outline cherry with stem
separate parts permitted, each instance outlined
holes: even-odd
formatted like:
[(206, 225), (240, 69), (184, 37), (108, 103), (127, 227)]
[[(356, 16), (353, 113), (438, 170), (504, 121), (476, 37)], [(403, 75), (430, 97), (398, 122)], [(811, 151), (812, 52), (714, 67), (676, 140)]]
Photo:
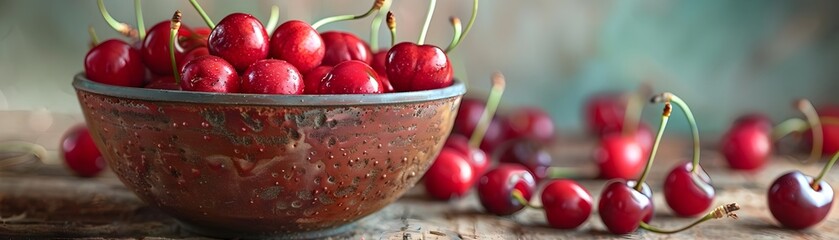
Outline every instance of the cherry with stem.
[(479, 0), (473, 0), (472, 14), (471, 15), (468, 23), (460, 36), (456, 38), (456, 41), (448, 47), (445, 51), (447, 53), (453, 51), (462, 41), (466, 36), (471, 29), (475, 20), (477, 15), (477, 11), (479, 3)]
[(823, 180), (827, 173), (839, 158), (839, 152), (837, 152), (825, 166), (815, 179), (798, 171), (789, 172), (777, 178), (770, 187), (767, 194), (767, 201), (769, 209), (775, 219), (783, 226), (790, 229), (803, 229), (811, 227), (822, 221), (828, 215), (833, 204), (834, 193), (832, 188), (827, 182)]
[(189, 0), (190, 3), (199, 14), (210, 29), (214, 29), (216, 26), (215, 24), (210, 18), (199, 4), (198, 4), (196, 0)]
[(146, 31), (143, 18), (141, 0), (134, 0), (135, 15), (136, 19), (137, 28), (139, 39), (144, 39), (146, 34)]
[(138, 36), (138, 31), (129, 25), (125, 23), (120, 22), (115, 19), (110, 15), (105, 6), (103, 0), (98, 0), (97, 3), (101, 14), (108, 25), (121, 34), (128, 37), (135, 38)]
[(373, 6), (366, 12), (360, 15), (341, 15), (329, 17), (317, 21), (311, 25), (315, 30), (327, 24), (342, 21), (359, 19), (364, 18), (381, 9), (384, 4), (385, 0), (375, 0)]
[(181, 26), (181, 22), (182, 14), (180, 10), (176, 10), (176, 12), (174, 13), (170, 23), (170, 27), (169, 50), (170, 59), (172, 66), (173, 74), (176, 84), (180, 84), (181, 78), (180, 74), (180, 70), (176, 61), (175, 47), (177, 40), (178, 32)]

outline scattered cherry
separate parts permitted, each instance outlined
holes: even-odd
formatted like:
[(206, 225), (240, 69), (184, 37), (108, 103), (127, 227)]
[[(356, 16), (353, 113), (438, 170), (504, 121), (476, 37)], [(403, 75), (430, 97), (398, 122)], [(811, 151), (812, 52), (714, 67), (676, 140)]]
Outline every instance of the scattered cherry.
[[(158, 75), (173, 75), (172, 62), (170, 56), (170, 35), (171, 29), (169, 20), (154, 25), (148, 32), (145, 38), (142, 42), (142, 48), (141, 50), (143, 61), (149, 70)], [(182, 63), (184, 57), (189, 49), (183, 47), (180, 40), (176, 43), (174, 48), (176, 63)], [(191, 35), (189, 28), (182, 24), (177, 33), (178, 39), (187, 39)]]
[(322, 61), (322, 65), (333, 66), (346, 61), (355, 60), (361, 61), (368, 64), (372, 62), (372, 54), (370, 49), (366, 42), (365, 42), (352, 33), (339, 31), (328, 31), (320, 34), (325, 47), (325, 53)]
[(537, 181), (548, 178), (548, 171), (553, 161), (551, 155), (546, 151), (542, 145), (534, 140), (528, 139), (517, 139), (504, 144), (499, 150), (499, 158), (500, 162), (515, 163), (525, 166), (533, 175)]
[(325, 76), (331, 71), (333, 67), (329, 66), (319, 66), (315, 68), (304, 74), (304, 87), (305, 85), (304, 94), (319, 94), (321, 84)]
[(303, 94), (304, 90), (304, 81), (302, 76), (294, 66), (286, 61), (274, 59), (263, 59), (254, 63), (244, 72), (242, 76), (240, 89), (242, 93), (277, 94)]
[(630, 233), (636, 230), (641, 222), (649, 222), (653, 214), (653, 202), (650, 188), (646, 183), (642, 183), (641, 191), (634, 189), (637, 183), (634, 181), (627, 181), (622, 179), (619, 179), (608, 182), (602, 191), (598, 207), (599, 216), (609, 231), (616, 234), (625, 234)]
[(572, 180), (563, 179), (552, 181), (546, 185), (541, 194), (541, 201), (544, 209), (548, 224), (552, 227), (562, 229), (572, 229), (577, 227), (584, 223), (590, 215), (592, 210), (592, 198), (590, 193), (576, 182)]
[(280, 25), (272, 34), (270, 40), (270, 57), (287, 61), (293, 65), (301, 72), (307, 72), (321, 65), (326, 50), (324, 42), (320, 35), (308, 24), (302, 21), (296, 20), (291, 20)]
[(758, 169), (765, 165), (772, 151), (772, 141), (770, 137), (770, 133), (760, 124), (756, 124), (756, 122), (741, 122), (743, 123), (733, 125), (723, 136), (721, 143), (721, 151), (728, 164), (732, 169), (743, 170), (753, 170)]
[(424, 184), (427, 191), (431, 196), (437, 199), (446, 200), (452, 198), (458, 198), (464, 196), (472, 186), (476, 178), (475, 174), (466, 159), (465, 155), (462, 155), (458, 150), (447, 148), (443, 148), (433, 163), (424, 175)]
[(710, 183), (710, 178), (700, 165), (694, 173), (693, 166), (691, 161), (686, 161), (679, 164), (669, 172), (664, 183), (663, 189), (666, 202), (673, 212), (680, 216), (695, 216), (705, 212), (711, 205), (715, 196), (715, 191), (713, 187)]
[(621, 93), (613, 92), (607, 92), (594, 95), (586, 101), (585, 108), (586, 123), (588, 124), (589, 131), (599, 136), (602, 136), (610, 132), (619, 132), (623, 128), (623, 124), (625, 112), (626, 102)]
[(181, 88), (186, 91), (214, 92), (225, 93), (235, 93), (239, 91), (240, 80), (235, 68), (223, 59), (219, 57), (210, 55), (199, 57), (187, 63), (182, 70), (181, 74), (182, 78), (181, 84)]
[(519, 211), (525, 207), (514, 195), (516, 191), (528, 202), (535, 189), (536, 182), (533, 176), (527, 169), (520, 165), (516, 164), (503, 163), (499, 165), (485, 174), (479, 179), (477, 188), (480, 201), (483, 207), (489, 212), (498, 215), (509, 215)]
[(357, 60), (350, 60), (336, 65), (323, 79), (319, 93), (324, 94), (356, 94), (383, 93), (383, 88), (381, 82), (379, 82), (378, 77), (374, 70), (365, 63)]
[(772, 183), (767, 194), (768, 206), (774, 218), (786, 228), (795, 229), (801, 229), (808, 228), (822, 221), (828, 214), (833, 204), (834, 193), (832, 188), (827, 182), (819, 180), (816, 188), (811, 186), (814, 181), (812, 177), (805, 175), (799, 171), (792, 171), (781, 176)]
[(547, 113), (538, 108), (532, 107), (522, 107), (524, 108), (519, 108), (509, 114), (504, 126), (506, 136), (511, 139), (520, 138), (527, 138), (546, 143), (552, 142), (554, 138), (554, 126), (553, 121)]
[(269, 44), (268, 35), (261, 22), (256, 18), (249, 14), (241, 13), (234, 13), (223, 18), (213, 30), (208, 39), (208, 47), (211, 54), (222, 58), (228, 62), (238, 71), (245, 71), (250, 65), (259, 60), (264, 59), (268, 56)]
[(86, 56), (84, 65), (86, 77), (93, 81), (113, 85), (131, 87), (138, 87), (143, 85), (145, 74), (145, 68), (143, 64), (141, 54), (135, 49), (128, 44), (121, 40), (111, 39), (101, 43), (89, 51)]
[(478, 175), (482, 174), (488, 170), (490, 166), (490, 160), (486, 153), (482, 150), (478, 148), (473, 148), (469, 146), (469, 139), (462, 135), (456, 133), (452, 133), (449, 137), (443, 146), (457, 151), (465, 156), (470, 166), (472, 166), (474, 172)]
[(61, 150), (63, 158), (67, 166), (77, 175), (83, 177), (92, 177), (97, 175), (105, 169), (107, 164), (94, 142), (87, 127), (83, 125), (79, 125), (72, 128), (67, 131), (62, 139)]
[(611, 134), (601, 139), (599, 144), (594, 152), (594, 158), (600, 170), (600, 178), (607, 179), (617, 178), (626, 179), (630, 179), (638, 176), (643, 169), (645, 163), (645, 159), (648, 155), (644, 150), (635, 137), (628, 136), (624, 136), (620, 134)]

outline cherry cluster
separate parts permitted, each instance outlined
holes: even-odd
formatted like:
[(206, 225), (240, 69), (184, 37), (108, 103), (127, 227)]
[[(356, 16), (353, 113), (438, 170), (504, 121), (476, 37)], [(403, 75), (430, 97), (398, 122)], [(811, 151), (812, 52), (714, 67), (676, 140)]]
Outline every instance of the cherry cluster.
[[(99, 6), (104, 18), (111, 26), (135, 41), (130, 44), (118, 39), (111, 39), (94, 45), (85, 58), (85, 74), (91, 80), (112, 85), (172, 90), (226, 93), (281, 94), (367, 94), (429, 90), (447, 87), (453, 84), (453, 70), (447, 54), (462, 41), (474, 21), (474, 13), (464, 31), (457, 18), (451, 18), (456, 32), (451, 44), (445, 51), (438, 46), (423, 43), (435, 4), (430, 5), (424, 28), (417, 43), (407, 42), (395, 43), (395, 16), (389, 10), (392, 0), (377, 0), (365, 14), (328, 17), (311, 24), (298, 20), (289, 20), (276, 27), (278, 10), (276, 6), (267, 25), (248, 13), (231, 13), (215, 24), (195, 0), (189, 0), (208, 26), (191, 28), (181, 23), (181, 13), (177, 10), (171, 20), (161, 21), (147, 30), (142, 28), (141, 11), (137, 8), (138, 29), (133, 29), (126, 24), (118, 22), (111, 17), (100, 0)], [(371, 26), (371, 45), (350, 32), (337, 31), (318, 32), (318, 28), (333, 22), (365, 18), (370, 15), (376, 15)], [(378, 29), (385, 17), (391, 32), (392, 48), (377, 49)]]

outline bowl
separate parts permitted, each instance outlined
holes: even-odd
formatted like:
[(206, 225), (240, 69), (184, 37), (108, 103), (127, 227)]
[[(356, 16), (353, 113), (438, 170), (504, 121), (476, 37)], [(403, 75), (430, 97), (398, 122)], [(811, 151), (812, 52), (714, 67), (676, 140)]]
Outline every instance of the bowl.
[(189, 231), (217, 237), (265, 237), (314, 238), (335, 235), (352, 227), (351, 223), (383, 208), (416, 184), (438, 154), (452, 127), (465, 86), (458, 81), (448, 88), (414, 92), (353, 95), (297, 95), (221, 94), (120, 87), (93, 82), (78, 73), (73, 83), (85, 118), (97, 146), (118, 178), (142, 200), (172, 216)]

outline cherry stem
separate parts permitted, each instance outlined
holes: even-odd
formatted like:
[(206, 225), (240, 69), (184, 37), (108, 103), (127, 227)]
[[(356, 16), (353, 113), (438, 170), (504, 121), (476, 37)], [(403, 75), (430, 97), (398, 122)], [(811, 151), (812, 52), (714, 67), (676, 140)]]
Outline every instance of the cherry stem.
[(448, 48), (447, 48), (446, 52), (449, 52), (454, 50), (462, 41), (466, 36), (471, 29), (476, 18), (479, 2), (478, 0), (474, 0), (473, 3), (472, 13), (469, 21), (460, 37), (458, 37), (455, 43)]
[(265, 29), (269, 31), (269, 35), (273, 33), (273, 32), (276, 28), (279, 20), (279, 7), (275, 5), (274, 4), (271, 8), (270, 16)]
[(104, 4), (104, 0), (98, 0), (97, 3), (101, 14), (108, 25), (121, 34), (125, 36), (132, 37), (136, 37), (136, 31), (129, 25), (118, 21), (111, 16), (107, 10)]
[[(773, 140), (776, 141), (792, 133), (801, 133), (805, 131), (810, 129), (810, 124), (806, 121), (799, 118), (791, 118), (782, 122), (774, 127), (771, 134)], [(819, 120), (821, 122), (822, 126), (827, 125), (835, 126), (839, 126), (839, 118), (833, 117), (820, 117)]]
[(430, 0), (430, 2), (425, 21), (420, 35), (417, 44), (419, 45), (423, 45), (425, 41), (426, 37), (430, 24), (436, 5), (436, 0)]
[(100, 41), (92, 25), (91, 24), (88, 28), (88, 32), (91, 39), (91, 45), (90, 47), (92, 48), (99, 44), (100, 42)]
[(568, 178), (575, 178), (581, 176), (580, 171), (581, 173), (580, 169), (569, 167), (568, 167), (551, 166), (547, 168), (547, 175), (549, 179)]
[(196, 0), (189, 0), (189, 1), (194, 8), (199, 14), (205, 22), (210, 29), (214, 29), (216, 25), (214, 23), (203, 9), (197, 2)]
[(636, 92), (631, 95), (627, 103), (626, 110), (624, 117), (624, 123), (622, 131), (622, 135), (627, 136), (636, 132), (641, 118), (641, 114), (643, 110), (644, 106), (643, 107), (644, 98), (650, 94), (650, 87), (649, 83), (644, 83)]
[(368, 11), (363, 14), (359, 15), (341, 15), (329, 17), (319, 20), (313, 24), (312, 23), (312, 28), (316, 30), (324, 25), (331, 23), (342, 21), (360, 19), (368, 16), (374, 12), (382, 8), (386, 0), (376, 0), (373, 5)]
[(178, 67), (177, 66), (175, 54), (175, 48), (177, 40), (177, 34), (179, 29), (181, 25), (181, 20), (182, 14), (180, 10), (176, 10), (171, 20), (170, 25), (171, 29), (170, 31), (169, 48), (170, 60), (172, 65), (173, 71), (173, 75), (175, 79), (175, 84), (180, 84), (181, 79)]
[(691, 170), (692, 173), (697, 173), (699, 169), (700, 153), (700, 140), (698, 128), (693, 114), (688, 105), (680, 98), (674, 94), (669, 92), (665, 92), (653, 98), (653, 102), (659, 102), (664, 101), (671, 102), (671, 101), (681, 108), (691, 128), (692, 135), (693, 139), (693, 154)]
[(680, 232), (684, 231), (709, 220), (718, 219), (725, 217), (729, 217), (735, 219), (739, 218), (734, 212), (740, 209), (739, 205), (736, 203), (730, 203), (718, 207), (713, 210), (701, 218), (690, 224), (684, 227), (674, 230), (663, 230), (650, 225), (642, 221), (639, 223), (639, 227), (651, 232), (662, 234), (671, 234)]
[(658, 132), (657, 132), (653, 147), (650, 154), (648, 159), (644, 170), (641, 176), (634, 187), (635, 190), (641, 192), (644, 182), (648, 175), (653, 165), (654, 160), (663, 134), (667, 124), (669, 117), (671, 113), (672, 109), (670, 102), (665, 102), (665, 103)]
[(396, 22), (394, 14), (390, 11), (388, 11), (386, 17), (387, 25), (390, 31), (391, 39), (391, 46), (395, 45), (396, 43)]
[(802, 100), (797, 101), (796, 106), (805, 116), (812, 130), (812, 140), (813, 144), (811, 149), (810, 160), (817, 160), (821, 157), (821, 153), (823, 145), (823, 133), (820, 119), (818, 114), (815, 108), (809, 100), (805, 99), (800, 99)]
[(521, 191), (517, 189), (513, 189), (512, 193), (511, 191), (511, 196), (520, 203), (520, 204), (529, 208), (536, 209), (543, 209), (543, 207), (541, 206), (537, 206), (530, 204), (528, 200), (524, 197), (522, 192)]
[(457, 42), (458, 40), (462, 35), (462, 25), (460, 19), (456, 17), (452, 17), (451, 16), (450, 21), (453, 27), (453, 36), (452, 40), (449, 45), (446, 49), (445, 52), (447, 53), (451, 51)]
[(146, 29), (145, 29), (143, 17), (142, 10), (141, 0), (135, 0), (134, 3), (136, 20), (138, 35), (139, 35), (139, 39), (144, 39), (146, 35)]
[(386, 16), (389, 11), (392, 1), (393, 0), (385, 0), (381, 8), (377, 10), (377, 14), (374, 17), (371, 23), (370, 42), (370, 47), (375, 51), (377, 51), (379, 47), (379, 30)]
[[(47, 157), (47, 151), (43, 146), (29, 142), (19, 141), (9, 141), (5, 142), (0, 142), (0, 166), (1, 169), (32, 162), (38, 162)], [(20, 155), (15, 154), (20, 152)]]
[(479, 121), (472, 135), (469, 140), (469, 146), (473, 148), (478, 148), (482, 141), (494, 115), (496, 111), (505, 88), (505, 78), (500, 72), (496, 72), (491, 76), (492, 85), (487, 102), (487, 104)]
[(825, 166), (820, 173), (813, 181), (812, 185), (811, 186), (814, 190), (818, 191), (819, 189), (820, 184), (819, 184), (821, 181), (826, 175), (839, 158), (839, 152), (837, 152)]

